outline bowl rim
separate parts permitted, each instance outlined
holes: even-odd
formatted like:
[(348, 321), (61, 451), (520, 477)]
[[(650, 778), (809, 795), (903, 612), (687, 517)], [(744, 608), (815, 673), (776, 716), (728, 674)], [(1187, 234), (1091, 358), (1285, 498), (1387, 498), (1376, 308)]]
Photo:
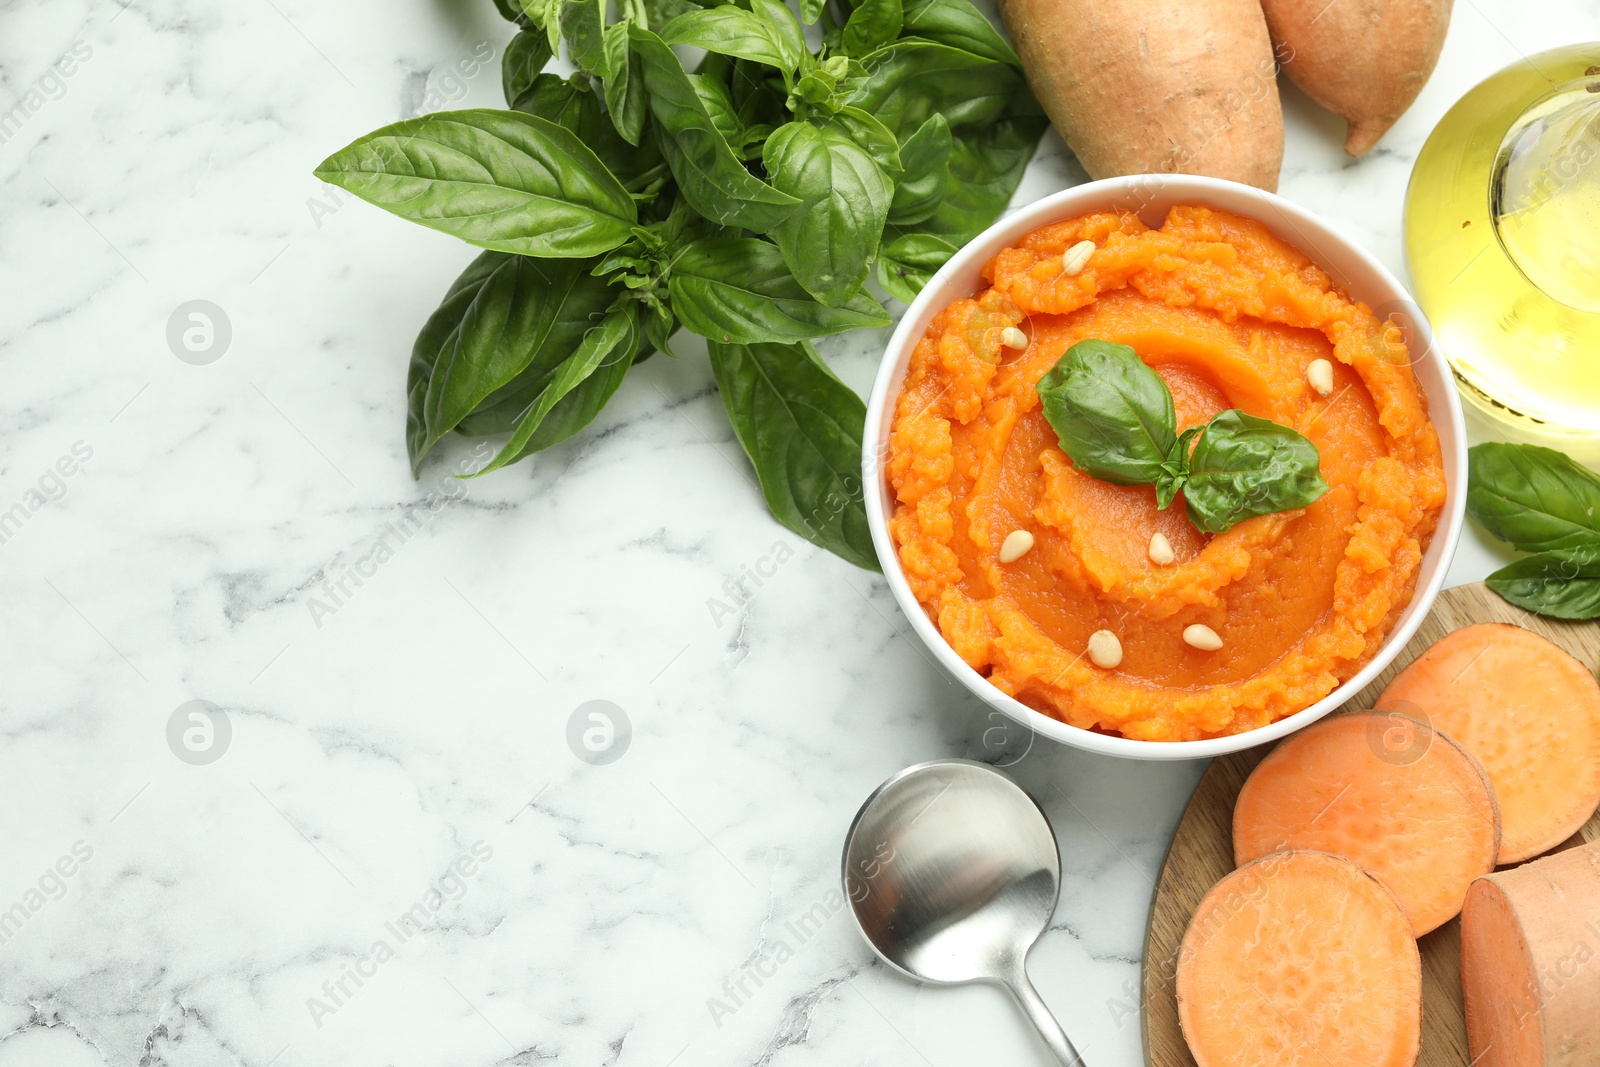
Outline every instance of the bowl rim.
[[(1275, 741), (1331, 713), (1359, 693), (1399, 655), (1428, 614), (1444, 583), (1464, 522), (1467, 446), (1463, 412), (1451, 374), (1424, 315), (1408, 291), (1385, 265), (1336, 226), (1276, 194), (1227, 180), (1191, 175), (1132, 175), (1083, 183), (1044, 197), (1008, 214), (959, 249), (929, 281), (901, 317), (884, 352), (867, 405), (862, 454), (863, 494), (874, 547), (896, 602), (918, 636), (940, 664), (981, 701), (1036, 733), (1078, 749), (1132, 759), (1173, 760), (1209, 758)], [(1403, 614), (1373, 657), (1354, 675), (1312, 706), (1256, 729), (1222, 737), (1188, 741), (1147, 741), (1094, 732), (1055, 719), (1002, 692), (959, 657), (915, 598), (901, 568), (888, 528), (887, 497), (882, 461), (893, 405), (898, 398), (909, 353), (925, 331), (933, 303), (952, 299), (941, 292), (953, 279), (1037, 227), (1110, 206), (1123, 197), (1145, 206), (1152, 187), (1168, 205), (1225, 200), (1217, 208), (1252, 217), (1278, 233), (1270, 214), (1275, 214), (1302, 239), (1281, 238), (1309, 256), (1348, 291), (1342, 276), (1303, 247), (1314, 243), (1307, 230), (1334, 244), (1378, 279), (1388, 301), (1402, 307), (1416, 365), (1429, 362), (1445, 384), (1443, 409), (1427, 389), (1430, 421), (1448, 423), (1455, 446), (1452, 450), (1441, 441), (1447, 498), (1422, 565), (1437, 553), (1437, 567), (1416, 589)], [(1261, 210), (1241, 211), (1240, 198), (1259, 204)]]

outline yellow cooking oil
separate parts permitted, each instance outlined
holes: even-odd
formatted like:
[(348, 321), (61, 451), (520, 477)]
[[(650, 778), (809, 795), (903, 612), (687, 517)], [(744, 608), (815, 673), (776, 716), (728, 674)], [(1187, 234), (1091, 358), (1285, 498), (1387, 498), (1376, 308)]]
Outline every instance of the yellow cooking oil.
[(1447, 113), (1424, 146), (1412, 173), (1405, 206), (1405, 250), (1416, 298), (1456, 376), (1462, 396), (1516, 437), (1551, 445), (1591, 462), (1600, 455), (1600, 42), (1557, 49), (1517, 62), (1474, 88)]

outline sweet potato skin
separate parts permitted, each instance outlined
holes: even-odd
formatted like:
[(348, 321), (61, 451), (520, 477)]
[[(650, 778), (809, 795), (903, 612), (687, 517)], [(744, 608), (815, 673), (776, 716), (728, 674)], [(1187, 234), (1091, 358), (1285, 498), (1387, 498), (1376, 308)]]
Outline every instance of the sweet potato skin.
[(1355, 158), (1367, 154), (1417, 97), (1434, 68), (1444, 44), (1453, 0), (1303, 0), (1261, 0), (1271, 36), (1291, 80), (1322, 106), (1348, 120), (1346, 151)]
[(1206, 174), (1276, 191), (1283, 151), (1283, 120), (1275, 77), (1277, 66), (1259, 0), (1209, 0), (1202, 4), (1127, 4), (1119, 0), (1000, 0), (1000, 10), (1036, 96), (1092, 179), (1140, 173)]
[(1478, 879), (1469, 892), (1462, 917), (1462, 976), (1470, 1054), (1476, 1067), (1589, 1067), (1600, 1062), (1600, 841)]

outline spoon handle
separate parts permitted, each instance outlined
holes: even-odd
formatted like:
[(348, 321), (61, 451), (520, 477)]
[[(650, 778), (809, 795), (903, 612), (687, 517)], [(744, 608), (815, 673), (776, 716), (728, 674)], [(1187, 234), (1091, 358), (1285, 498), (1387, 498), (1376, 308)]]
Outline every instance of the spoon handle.
[(1037, 992), (1027, 975), (1022, 961), (1018, 960), (1006, 976), (1005, 984), (1049, 1050), (1064, 1067), (1082, 1067), (1083, 1061), (1057, 1020)]

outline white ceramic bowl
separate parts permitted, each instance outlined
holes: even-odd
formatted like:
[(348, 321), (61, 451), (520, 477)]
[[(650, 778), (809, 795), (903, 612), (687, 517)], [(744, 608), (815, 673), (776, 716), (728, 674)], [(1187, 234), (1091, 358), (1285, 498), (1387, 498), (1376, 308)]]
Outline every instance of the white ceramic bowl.
[[(1448, 368), (1421, 313), (1401, 284), (1380, 262), (1332, 226), (1287, 200), (1245, 185), (1199, 176), (1145, 175), (1090, 182), (1055, 194), (1012, 213), (961, 249), (941, 268), (904, 315), (888, 346), (867, 407), (863, 461), (866, 507), (875, 547), (893, 594), (918, 635), (940, 663), (983, 701), (1041, 735), (1078, 748), (1116, 756), (1145, 759), (1205, 758), (1248, 748), (1283, 737), (1333, 711), (1374, 679), (1405, 646), (1435, 601), (1463, 526), (1467, 444), (1459, 400)], [(992, 256), (1040, 226), (1097, 210), (1135, 210), (1150, 227), (1160, 226), (1171, 206), (1188, 204), (1208, 206), (1256, 219), (1327, 271), (1344, 290), (1403, 328), (1442, 448), (1448, 494), (1439, 525), (1423, 561), (1413, 599), (1381, 649), (1357, 674), (1313, 706), (1262, 728), (1220, 738), (1180, 742), (1140, 741), (1083, 730), (1050, 717), (1002, 693), (954, 652), (914, 596), (904, 576), (887, 527), (894, 500), (882, 470), (893, 413), (912, 350), (935, 315), (955, 299), (972, 295), (984, 287), (979, 271)]]

